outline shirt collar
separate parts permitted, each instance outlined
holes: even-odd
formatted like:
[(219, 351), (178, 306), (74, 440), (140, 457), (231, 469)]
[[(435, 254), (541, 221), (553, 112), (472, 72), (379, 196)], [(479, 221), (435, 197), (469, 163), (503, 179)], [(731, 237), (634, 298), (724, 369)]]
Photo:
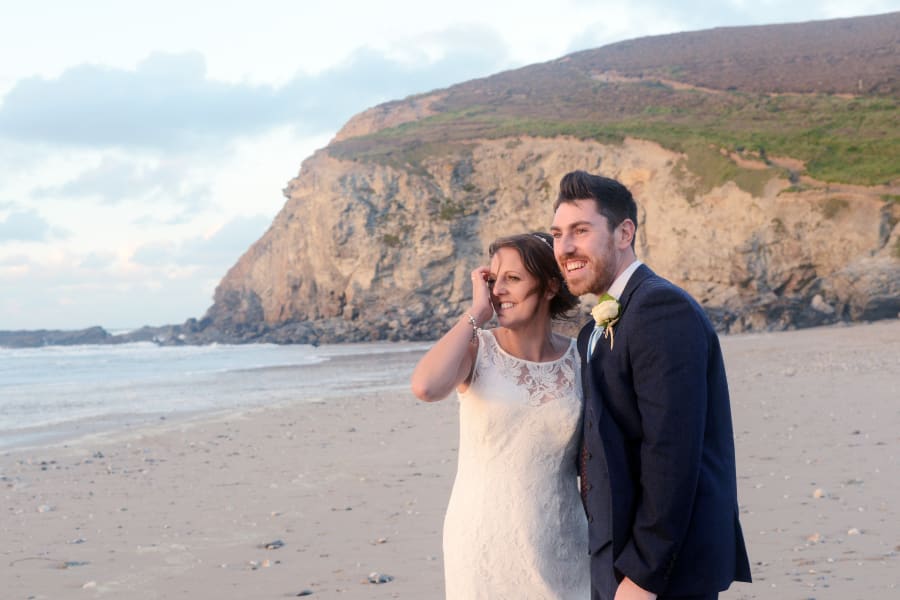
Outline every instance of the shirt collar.
[(607, 293), (612, 296), (618, 301), (622, 294), (629, 280), (632, 275), (642, 263), (641, 261), (636, 259), (616, 278), (608, 290)]

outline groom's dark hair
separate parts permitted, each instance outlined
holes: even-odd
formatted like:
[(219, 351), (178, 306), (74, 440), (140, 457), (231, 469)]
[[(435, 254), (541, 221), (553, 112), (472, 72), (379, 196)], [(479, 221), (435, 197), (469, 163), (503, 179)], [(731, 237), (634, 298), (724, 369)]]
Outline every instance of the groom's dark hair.
[[(617, 180), (577, 170), (562, 176), (559, 187), (559, 194), (554, 206), (554, 212), (562, 203), (572, 203), (576, 201), (590, 199), (594, 200), (597, 212), (607, 218), (610, 231), (614, 230), (622, 222), (627, 219), (631, 219), (637, 231), (637, 206), (631, 193), (626, 187)], [(634, 237), (631, 245), (634, 247)]]

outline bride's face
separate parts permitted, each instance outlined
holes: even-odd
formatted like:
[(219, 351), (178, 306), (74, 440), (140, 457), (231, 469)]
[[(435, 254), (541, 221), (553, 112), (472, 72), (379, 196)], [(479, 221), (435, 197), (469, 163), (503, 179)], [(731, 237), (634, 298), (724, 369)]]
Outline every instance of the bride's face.
[(491, 289), (491, 300), (500, 325), (509, 328), (522, 324), (526, 324), (539, 315), (549, 318), (549, 299), (540, 293), (539, 280), (527, 270), (518, 251), (510, 247), (502, 247), (496, 251), (491, 260), (490, 275), (488, 282)]

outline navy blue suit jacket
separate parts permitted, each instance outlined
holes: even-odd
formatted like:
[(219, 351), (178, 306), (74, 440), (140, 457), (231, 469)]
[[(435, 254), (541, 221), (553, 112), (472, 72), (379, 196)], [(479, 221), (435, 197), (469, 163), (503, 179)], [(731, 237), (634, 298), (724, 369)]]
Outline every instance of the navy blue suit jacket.
[(594, 581), (627, 576), (643, 588), (661, 595), (690, 595), (724, 591), (732, 581), (750, 581), (749, 563), (739, 522), (733, 432), (725, 370), (718, 338), (703, 309), (685, 292), (641, 265), (632, 275), (620, 299), (622, 314), (614, 328), (613, 349), (608, 338), (600, 338), (590, 358), (587, 345), (594, 323), (584, 326), (578, 338), (585, 398), (582, 471), (585, 510), (589, 518), (589, 552), (609, 556), (612, 566), (592, 559), (592, 570), (613, 568), (612, 573), (591, 573)]

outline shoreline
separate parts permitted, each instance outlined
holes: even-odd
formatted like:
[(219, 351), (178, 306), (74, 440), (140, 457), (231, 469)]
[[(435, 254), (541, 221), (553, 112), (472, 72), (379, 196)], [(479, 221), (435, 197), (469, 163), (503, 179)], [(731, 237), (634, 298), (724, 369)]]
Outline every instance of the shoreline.
[[(188, 363), (181, 362), (180, 351), (164, 348), (141, 349), (137, 354), (100, 351), (98, 359), (93, 352), (82, 353), (82, 348), (74, 348), (70, 354), (51, 352), (42, 362), (62, 361), (75, 365), (76, 375), (38, 379), (34, 366), (27, 364), (28, 374), (20, 382), (12, 369), (10, 387), (0, 387), (0, 411), (11, 410), (0, 422), (0, 452), (26, 446), (60, 445), (86, 435), (151, 427), (158, 422), (174, 421), (286, 403), (311, 401), (342, 396), (359, 386), (369, 390), (407, 388), (405, 378), (396, 376), (397, 369), (405, 368), (410, 355), (419, 356), (426, 346), (419, 343), (362, 343), (317, 348), (296, 347), (296, 354), (282, 348), (273, 357), (270, 347), (224, 347), (211, 360), (209, 352), (188, 353)], [(144, 361), (151, 363), (149, 369), (132, 371), (129, 365)], [(107, 362), (124, 366), (125, 375), (103, 366)], [(102, 368), (89, 370), (85, 363), (97, 359)], [(20, 426), (13, 426), (14, 415), (19, 415)], [(32, 402), (37, 410), (27, 411)]]
[[(394, 325), (388, 323), (372, 326), (362, 323), (353, 324), (342, 318), (321, 319), (315, 322), (289, 322), (252, 328), (252, 331), (226, 333), (207, 323), (191, 318), (181, 324), (148, 325), (126, 330), (118, 330), (95, 326), (77, 329), (0, 330), (0, 350), (77, 346), (110, 346), (146, 342), (161, 347), (198, 347), (215, 345), (238, 346), (261, 344), (308, 346), (378, 343), (384, 342), (425, 343), (436, 341), (424, 339), (445, 326), (445, 319), (422, 324), (417, 333), (406, 339), (399, 335)], [(766, 329), (758, 331), (742, 331), (732, 334), (735, 314), (722, 307), (703, 307), (721, 336), (794, 331), (813, 328), (855, 326), (896, 320), (900, 314), (881, 308), (869, 312), (861, 311), (855, 320), (849, 320), (834, 313), (811, 309), (801, 310), (808, 302), (801, 302), (792, 308), (780, 307), (781, 317), (770, 314), (765, 324)], [(574, 318), (575, 323), (590, 320), (590, 312), (583, 305)], [(574, 335), (581, 325), (562, 326), (566, 335)]]
[[(456, 397), (432, 404), (415, 401), (408, 389), (354, 390), (350, 384), (341, 394), (322, 400), (284, 402), (183, 421), (173, 419), (128, 431), (87, 437), (73, 443), (0, 451), (0, 479), (7, 512), (0, 528), (7, 594), (21, 598), (104, 597), (128, 600), (165, 597), (218, 598), (280, 598), (312, 591), (312, 598), (436, 598), (442, 596), (441, 528), (455, 471), (458, 425)], [(900, 411), (900, 320), (872, 324), (721, 336), (732, 397), (742, 523), (750, 554), (754, 584), (734, 584), (721, 600), (768, 600), (772, 598), (814, 598), (818, 600), (895, 596), (900, 538), (900, 439), (895, 429)], [(422, 353), (408, 352), (379, 365), (377, 356), (361, 368), (386, 368), (399, 381)], [(384, 584), (367, 583), (371, 572), (393, 577)]]

